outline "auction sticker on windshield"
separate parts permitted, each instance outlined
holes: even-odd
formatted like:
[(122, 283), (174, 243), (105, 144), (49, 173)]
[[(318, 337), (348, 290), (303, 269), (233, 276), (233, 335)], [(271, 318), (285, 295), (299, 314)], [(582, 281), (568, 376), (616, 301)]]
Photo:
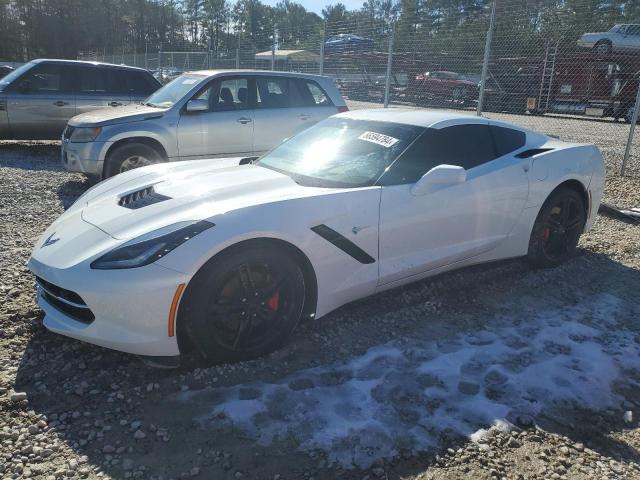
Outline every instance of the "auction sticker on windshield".
[(366, 141), (380, 145), (384, 147), (389, 148), (396, 144), (400, 140), (393, 137), (378, 133), (370, 131), (366, 131), (358, 137), (358, 139)]

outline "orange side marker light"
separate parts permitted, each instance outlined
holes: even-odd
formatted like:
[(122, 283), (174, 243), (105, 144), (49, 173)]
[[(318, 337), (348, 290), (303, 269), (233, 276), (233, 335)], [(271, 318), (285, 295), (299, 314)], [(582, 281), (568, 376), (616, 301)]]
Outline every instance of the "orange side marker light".
[(169, 314), (168, 325), (168, 333), (169, 337), (174, 337), (175, 333), (175, 322), (177, 310), (181, 297), (185, 287), (184, 283), (179, 284), (174, 294)]

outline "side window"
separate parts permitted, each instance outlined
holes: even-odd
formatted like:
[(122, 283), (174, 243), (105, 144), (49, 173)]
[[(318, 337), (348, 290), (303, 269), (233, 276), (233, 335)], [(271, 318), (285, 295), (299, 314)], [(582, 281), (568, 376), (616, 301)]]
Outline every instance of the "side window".
[(631, 25), (627, 27), (627, 29), (626, 33), (629, 35), (640, 36), (640, 25)]
[(438, 130), (440, 137), (431, 147), (429, 154), (439, 164), (445, 164), (461, 166), (467, 170), (483, 164), (496, 158), (492, 137), (488, 125), (478, 124), (469, 124), (449, 127)]
[(426, 129), (400, 156), (388, 169), (384, 174), (378, 183), (385, 186), (415, 183), (428, 171), (439, 164), (429, 153), (433, 148), (433, 143), (439, 141), (439, 136), (437, 130), (430, 129)]
[(123, 70), (112, 68), (106, 68), (100, 72), (106, 79), (107, 87), (107, 93), (110, 94), (129, 95), (129, 87), (127, 84), (127, 79), (126, 74)]
[(107, 90), (106, 77), (98, 68), (82, 66), (79, 69), (80, 87), (79, 91), (82, 93), (97, 94), (105, 94)]
[(499, 157), (515, 151), (525, 145), (526, 141), (526, 134), (523, 132), (509, 128), (491, 125), (490, 130), (495, 144), (496, 156)]
[(134, 95), (147, 96), (154, 92), (156, 89), (152, 82), (149, 80), (148, 75), (143, 72), (137, 71), (127, 71), (126, 74), (129, 84), (130, 91)]
[(287, 108), (291, 106), (291, 98), (289, 79), (285, 77), (266, 77), (258, 76), (256, 80), (257, 91), (256, 108), (262, 109), (267, 108)]
[(199, 99), (208, 101), (210, 111), (230, 111), (243, 110), (248, 108), (248, 82), (246, 78), (230, 78), (212, 82), (195, 96), (194, 99)]
[(467, 170), (473, 168), (496, 158), (492, 137), (488, 125), (473, 124), (455, 126), (439, 129), (427, 129), (392, 165), (380, 180), (380, 185), (393, 185), (414, 183), (420, 179), (423, 175), (436, 166), (445, 164), (461, 166)]
[(295, 83), (297, 87), (296, 92), (291, 92), (298, 95), (293, 95), (295, 106), (311, 107), (316, 106), (322, 107), (327, 106), (334, 106), (328, 96), (316, 82), (299, 78)]
[(74, 91), (74, 71), (73, 67), (64, 65), (46, 64), (40, 64), (28, 71), (17, 83), (22, 84), (28, 82), (30, 92), (35, 93), (65, 93)]

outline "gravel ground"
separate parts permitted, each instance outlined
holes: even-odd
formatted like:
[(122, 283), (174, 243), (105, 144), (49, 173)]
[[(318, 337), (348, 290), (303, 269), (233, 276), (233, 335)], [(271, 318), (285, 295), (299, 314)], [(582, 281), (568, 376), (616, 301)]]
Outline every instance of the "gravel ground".
[[(640, 404), (640, 335), (638, 291), (640, 286), (640, 227), (600, 217), (591, 232), (582, 237), (578, 258), (557, 269), (533, 272), (520, 260), (476, 267), (426, 280), (346, 306), (316, 322), (303, 324), (288, 347), (257, 361), (210, 367), (186, 358), (178, 369), (158, 371), (136, 358), (48, 333), (41, 325), (42, 314), (34, 302), (34, 280), (24, 267), (36, 237), (90, 185), (82, 176), (61, 171), (58, 162), (58, 145), (48, 142), (5, 142), (0, 144), (0, 236), (4, 247), (0, 252), (0, 475), (4, 478), (69, 478), (356, 479), (397, 478), (410, 479), (491, 478), (525, 479), (640, 478), (640, 431), (636, 417)], [(500, 389), (508, 423), (481, 410), (489, 387), (488, 373), (480, 383), (484, 393), (478, 395), (472, 382), (459, 382), (456, 397), (449, 391), (444, 400), (457, 401), (461, 392), (471, 398), (469, 409), (456, 416), (445, 405), (432, 420), (464, 420), (475, 434), (470, 437), (459, 428), (432, 427), (427, 438), (435, 443), (427, 449), (402, 448), (402, 430), (391, 455), (370, 453), (371, 459), (353, 468), (332, 455), (351, 450), (338, 444), (305, 443), (299, 431), (282, 430), (280, 435), (266, 441), (256, 437), (256, 430), (232, 423), (245, 413), (226, 414), (217, 410), (223, 402), (215, 393), (233, 391), (250, 401), (284, 383), (298, 391), (290, 379), (352, 368), (377, 349), (399, 348), (406, 354), (412, 342), (437, 334), (437, 359), (455, 351), (460, 339), (483, 338), (513, 324), (522, 333), (540, 317), (552, 327), (563, 326), (555, 318), (568, 308), (577, 327), (590, 329), (590, 340), (575, 334), (573, 358), (561, 343), (545, 346), (552, 358), (574, 359), (569, 369), (586, 373), (579, 378), (606, 393), (598, 403), (598, 389), (587, 390), (594, 398), (553, 398), (528, 411)], [(621, 206), (640, 206), (640, 179), (611, 177), (607, 180), (606, 199)], [(616, 376), (592, 374), (575, 354), (588, 344), (616, 367)], [(576, 121), (575, 140), (593, 134), (605, 144), (628, 130), (622, 126), (593, 126)], [(381, 402), (397, 413), (412, 410), (420, 401), (393, 390)], [(396, 378), (408, 372), (391, 364), (382, 384), (406, 385)], [(262, 426), (285, 425), (291, 417), (286, 411), (281, 418), (267, 417)], [(324, 388), (349, 384), (349, 376), (326, 383)], [(598, 299), (615, 299), (616, 308), (608, 311)], [(469, 367), (481, 379), (488, 365)], [(513, 368), (526, 370), (523, 352)], [(607, 160), (615, 163), (616, 147)]]

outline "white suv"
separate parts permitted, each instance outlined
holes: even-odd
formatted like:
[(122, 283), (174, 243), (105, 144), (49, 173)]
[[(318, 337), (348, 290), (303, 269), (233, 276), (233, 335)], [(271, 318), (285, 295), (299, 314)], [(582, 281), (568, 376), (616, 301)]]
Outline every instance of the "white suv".
[(105, 178), (130, 169), (158, 162), (231, 156), (257, 156), (269, 150), (286, 138), (329, 116), (348, 109), (332, 79), (322, 76), (284, 72), (238, 70), (234, 71), (201, 71), (185, 73), (153, 94), (143, 104), (95, 111), (71, 118), (63, 135), (62, 160), (66, 169)]

